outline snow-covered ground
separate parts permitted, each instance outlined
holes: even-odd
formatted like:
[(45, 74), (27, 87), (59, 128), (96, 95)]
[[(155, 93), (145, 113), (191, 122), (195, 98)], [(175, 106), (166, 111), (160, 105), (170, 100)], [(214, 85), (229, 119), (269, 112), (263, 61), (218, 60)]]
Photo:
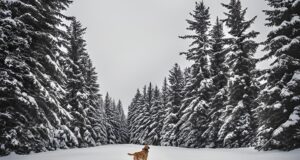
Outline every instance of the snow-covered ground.
[[(260, 152), (252, 148), (230, 149), (192, 149), (172, 147), (168, 147), (150, 146), (150, 148), (148, 160), (300, 160), (300, 149), (294, 150), (289, 152), (277, 151)], [(8, 156), (4, 157), (0, 157), (1, 160), (132, 160), (132, 157), (127, 155), (128, 152), (140, 151), (143, 146), (137, 145), (125, 144), (127, 145), (108, 145), (96, 147), (79, 149), (60, 150), (56, 151), (40, 153), (35, 153), (28, 155), (20, 155), (12, 154)]]

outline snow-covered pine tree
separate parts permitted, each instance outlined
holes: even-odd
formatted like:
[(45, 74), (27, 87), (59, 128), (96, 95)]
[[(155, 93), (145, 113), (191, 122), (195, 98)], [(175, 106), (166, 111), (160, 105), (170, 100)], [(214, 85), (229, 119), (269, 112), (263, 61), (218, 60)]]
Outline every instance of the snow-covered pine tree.
[(129, 142), (131, 143), (135, 143), (133, 142), (134, 140), (132, 139), (135, 139), (134, 134), (135, 127), (134, 123), (135, 125), (135, 120), (138, 115), (139, 109), (140, 104), (142, 96), (138, 88), (137, 91), (129, 106), (128, 107), (128, 112), (127, 121), (129, 133)]
[(106, 124), (107, 140), (107, 144), (116, 144), (117, 142), (118, 135), (116, 135), (116, 129), (118, 125), (118, 123), (120, 122), (116, 121), (115, 115), (116, 109), (111, 98), (107, 92), (105, 98), (104, 102), (104, 106), (106, 115)]
[[(134, 113), (134, 115), (131, 122), (132, 122), (130, 128), (130, 142), (135, 144), (139, 144), (144, 143), (141, 138), (145, 131), (145, 123), (147, 122), (145, 118), (145, 114), (146, 115), (148, 111), (147, 110), (146, 101), (147, 103), (147, 88), (146, 84), (143, 88), (143, 94), (139, 95), (139, 91), (136, 95), (136, 99), (137, 97), (135, 104), (136, 111), (132, 113)], [(149, 113), (148, 114), (149, 116)]]
[(161, 101), (160, 99), (161, 104), (161, 108), (162, 116), (159, 121), (159, 125), (162, 126), (160, 136), (160, 145), (162, 145), (163, 137), (163, 136), (165, 133), (163, 127), (165, 122), (165, 118), (168, 116), (166, 111), (167, 109), (167, 104), (168, 102), (169, 92), (167, 79), (165, 76), (161, 90)]
[(146, 138), (145, 137), (145, 142), (150, 145), (160, 145), (160, 144), (162, 125), (161, 121), (163, 117), (163, 110), (161, 101), (161, 97), (160, 92), (157, 86), (154, 89), (153, 93), (153, 97), (151, 100), (150, 114), (150, 118), (149, 131)]
[(167, 83), (165, 82), (164, 88), (163, 88), (168, 96), (168, 103), (166, 104), (165, 111), (165, 117), (163, 126), (162, 131), (162, 136), (161, 145), (167, 146), (172, 145), (177, 145), (172, 143), (174, 140), (174, 143), (177, 137), (177, 133), (173, 130), (175, 125), (178, 121), (178, 113), (181, 103), (183, 97), (182, 92), (184, 85), (184, 80), (182, 72), (179, 65), (176, 63), (173, 67), (169, 72), (169, 76), (168, 78), (169, 82), (169, 86), (167, 88)]
[(129, 141), (128, 138), (129, 140), (128, 134), (128, 130), (126, 118), (125, 114), (123, 109), (122, 102), (119, 100), (117, 104), (118, 113), (120, 126), (119, 133), (120, 131), (120, 141), (119, 143), (123, 144), (128, 142)]
[[(62, 23), (64, 16), (61, 11), (66, 9), (71, 2), (70, 0), (62, 0), (44, 1), (40, 0), (32, 1), (6, 1), (0, 0), (0, 52), (0, 89), (0, 105), (0, 119), (1, 123), (0, 140), (1, 145), (0, 154), (8, 154), (13, 151), (17, 153), (28, 153), (32, 151), (38, 152), (48, 150), (53, 150), (59, 147), (60, 140), (64, 139), (64, 135), (56, 135), (58, 131), (65, 128), (65, 121), (72, 119), (69, 113), (62, 107), (61, 102), (64, 96), (65, 92), (63, 88), (66, 78), (64, 73), (58, 60), (61, 55), (59, 45), (64, 33), (59, 27)], [(76, 143), (76, 139), (72, 142)]]
[(179, 110), (179, 120), (172, 132), (178, 138), (175, 138), (176, 142), (175, 145), (186, 147), (201, 147), (202, 143), (201, 136), (207, 126), (205, 123), (207, 119), (207, 115), (208, 102), (210, 95), (211, 82), (210, 75), (210, 65), (209, 55), (210, 51), (209, 48), (210, 46), (208, 36), (208, 29), (210, 25), (209, 18), (209, 8), (205, 6), (203, 2), (196, 2), (196, 4), (194, 12), (189, 14), (192, 16), (193, 20), (186, 20), (189, 25), (187, 29), (192, 31), (195, 33), (192, 35), (186, 35), (179, 38), (186, 39), (191, 39), (193, 40), (190, 46), (191, 48), (186, 52), (180, 53), (186, 55), (187, 60), (190, 60), (194, 62), (190, 69), (190, 73), (189, 78), (183, 92), (184, 92), (184, 99), (182, 100), (182, 104)]
[(150, 133), (151, 117), (152, 116), (150, 112), (150, 108), (152, 107), (154, 91), (153, 86), (152, 88), (152, 83), (149, 83), (147, 90), (144, 89), (144, 102), (141, 109), (142, 109), (143, 114), (141, 115), (141, 119), (139, 119), (140, 122), (138, 126), (137, 133), (139, 134), (138, 138), (139, 140), (139, 144), (141, 144), (150, 143), (146, 141), (147, 139), (148, 134)]
[(163, 108), (166, 108), (166, 106), (168, 102), (169, 91), (168, 90), (168, 84), (167, 79), (165, 76), (163, 83), (163, 85), (161, 89), (161, 102), (163, 106)]
[(87, 59), (87, 62), (85, 66), (86, 72), (86, 78), (85, 78), (87, 90), (87, 95), (89, 107), (87, 111), (87, 117), (89, 120), (91, 124), (91, 128), (90, 129), (92, 133), (92, 136), (96, 144), (97, 145), (104, 144), (107, 142), (107, 138), (105, 124), (105, 112), (101, 95), (99, 93), (99, 85), (97, 81), (98, 78), (96, 73), (95, 68), (92, 63), (91, 59)]
[(217, 18), (215, 24), (210, 32), (210, 38), (211, 36), (210, 42), (212, 46), (211, 49), (211, 72), (213, 92), (212, 96), (210, 100), (208, 115), (208, 121), (209, 125), (205, 132), (203, 133), (202, 137), (205, 141), (206, 146), (211, 147), (222, 147), (222, 143), (220, 144), (218, 140), (218, 132), (222, 124), (220, 117), (224, 110), (224, 103), (226, 100), (226, 94), (225, 87), (227, 83), (226, 70), (226, 66), (224, 64), (225, 59), (224, 42), (223, 23)]
[(259, 33), (255, 31), (246, 32), (257, 17), (255, 17), (247, 21), (244, 18), (246, 13), (246, 9), (242, 9), (240, 0), (231, 0), (229, 4), (222, 4), (225, 8), (229, 10), (228, 13), (225, 13), (226, 17), (224, 20), (225, 24), (229, 27), (229, 33), (232, 37), (228, 38), (228, 52), (225, 58), (226, 65), (229, 66), (228, 73), (228, 82), (227, 86), (228, 94), (228, 100), (225, 102), (226, 108), (222, 116), (223, 122), (218, 134), (219, 140), (223, 141), (223, 147), (244, 147), (251, 146), (255, 133), (255, 122), (253, 118), (253, 111), (256, 106), (255, 100), (257, 96), (258, 89), (257, 84), (253, 75), (255, 68), (256, 61), (253, 56), (259, 44), (253, 40)]
[(65, 70), (68, 78), (67, 85), (67, 107), (71, 113), (74, 118), (71, 122), (68, 127), (73, 131), (74, 131), (79, 143), (79, 147), (95, 146), (96, 144), (94, 138), (96, 138), (97, 134), (94, 130), (91, 121), (95, 122), (96, 121), (100, 123), (101, 120), (95, 119), (100, 117), (100, 115), (96, 115), (96, 106), (97, 101), (99, 101), (98, 89), (97, 80), (96, 74), (92, 65), (92, 63), (86, 50), (86, 42), (83, 38), (86, 28), (83, 28), (80, 22), (73, 18), (70, 25), (67, 29), (68, 34), (67, 39), (68, 44), (66, 46), (70, 60), (65, 65)]
[(300, 0), (294, 0), (284, 1), (267, 0), (267, 1), (271, 9), (265, 11), (268, 21), (267, 26), (273, 27), (275, 29), (268, 34), (267, 39), (264, 43), (265, 47), (264, 49), (268, 53), (260, 60), (275, 58), (271, 68), (267, 77), (266, 87), (260, 92), (259, 99), (260, 104), (257, 110), (259, 121), (259, 126), (257, 140), (257, 148), (266, 150), (275, 149), (289, 150), (300, 147), (300, 138), (297, 134), (299, 135), (300, 125), (300, 46)]

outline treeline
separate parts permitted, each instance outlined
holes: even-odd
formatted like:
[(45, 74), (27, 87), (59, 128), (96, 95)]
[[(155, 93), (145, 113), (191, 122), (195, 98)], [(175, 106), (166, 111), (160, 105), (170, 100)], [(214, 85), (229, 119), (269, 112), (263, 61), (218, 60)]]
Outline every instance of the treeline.
[[(183, 72), (177, 64), (171, 69), (168, 78), (164, 82), (161, 89), (153, 88), (151, 83), (143, 88), (142, 93), (138, 90), (129, 107), (128, 119), (130, 143), (188, 147), (194, 148), (207, 147), (224, 147), (228, 148), (253, 146), (260, 150), (267, 150), (274, 149), (289, 150), (300, 147), (300, 11), (300, 4), (298, 0), (281, 1), (266, 0), (271, 9), (263, 12), (268, 16), (266, 25), (273, 28), (264, 42), (260, 43), (254, 40), (259, 33), (250, 29), (256, 18), (255, 16), (247, 21), (245, 17), (247, 9), (242, 8), (240, 0), (230, 0), (229, 4), (221, 4), (226, 10), (224, 20), (215, 19), (215, 23), (211, 25), (209, 10), (203, 2), (197, 3), (194, 11), (190, 14), (192, 19), (187, 21), (188, 27), (194, 34), (182, 36), (179, 38), (192, 40), (188, 51), (181, 53), (188, 60), (194, 63)], [(272, 62), (270, 69), (262, 70), (256, 70), (256, 63), (271, 58)], [(253, 56), (259, 45), (263, 45), (265, 54), (262, 58), (256, 60)], [(228, 32), (224, 33), (223, 26), (227, 27)]]
[(113, 99), (108, 96), (103, 100), (99, 92), (99, 85), (97, 82), (97, 74), (87, 51), (86, 50), (86, 42), (83, 37), (86, 29), (73, 17), (69, 17), (63, 14), (63, 11), (67, 9), (71, 2), (70, 0), (53, 0), (49, 1), (37, 0), (33, 1), (21, 0), (0, 0), (0, 155), (6, 155), (13, 151), (22, 154), (32, 151), (37, 152), (62, 148), (85, 147), (103, 144), (124, 143), (128, 141), (126, 126), (126, 122), (121, 102), (115, 103)]

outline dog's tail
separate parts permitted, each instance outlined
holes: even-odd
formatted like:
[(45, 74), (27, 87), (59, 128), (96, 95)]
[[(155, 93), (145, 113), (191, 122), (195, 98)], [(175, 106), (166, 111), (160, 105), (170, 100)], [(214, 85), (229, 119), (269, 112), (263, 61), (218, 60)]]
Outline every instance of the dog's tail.
[(135, 154), (129, 153), (128, 154), (128, 155), (133, 156)]

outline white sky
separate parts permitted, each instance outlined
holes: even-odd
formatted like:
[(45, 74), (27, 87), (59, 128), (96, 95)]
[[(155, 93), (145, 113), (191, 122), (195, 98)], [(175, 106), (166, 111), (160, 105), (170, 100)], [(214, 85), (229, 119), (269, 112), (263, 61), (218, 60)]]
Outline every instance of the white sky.
[[(188, 13), (194, 10), (195, 0), (75, 0), (67, 12), (68, 15), (75, 16), (82, 24), (87, 30), (85, 37), (87, 41), (87, 49), (92, 59), (97, 71), (99, 78), (99, 82), (102, 95), (107, 92), (116, 100), (121, 99), (124, 106), (125, 112), (127, 112), (127, 107), (130, 103), (135, 93), (137, 88), (141, 88), (146, 84), (152, 82), (160, 87), (163, 81), (164, 77), (168, 75), (169, 70), (177, 61), (183, 69), (190, 64), (186, 61), (184, 56), (180, 56), (179, 52), (187, 50), (189, 43), (185, 40), (179, 39), (178, 36), (187, 34), (186, 26), (188, 26), (185, 20), (191, 18)], [(261, 32), (257, 40), (263, 41), (270, 29), (264, 26), (265, 20), (265, 16), (262, 10), (267, 8), (265, 0), (241, 0), (243, 8), (247, 7), (248, 11), (246, 15), (247, 20), (257, 14), (258, 17), (251, 29)], [(223, 18), (224, 16), (223, 12), (227, 12), (220, 3), (229, 3), (230, 0), (203, 0), (206, 5), (210, 7), (210, 11), (212, 24), (215, 22), (216, 16)], [(258, 65), (258, 69), (266, 66), (266, 62)], [(258, 50), (257, 56), (261, 56), (262, 52)]]

